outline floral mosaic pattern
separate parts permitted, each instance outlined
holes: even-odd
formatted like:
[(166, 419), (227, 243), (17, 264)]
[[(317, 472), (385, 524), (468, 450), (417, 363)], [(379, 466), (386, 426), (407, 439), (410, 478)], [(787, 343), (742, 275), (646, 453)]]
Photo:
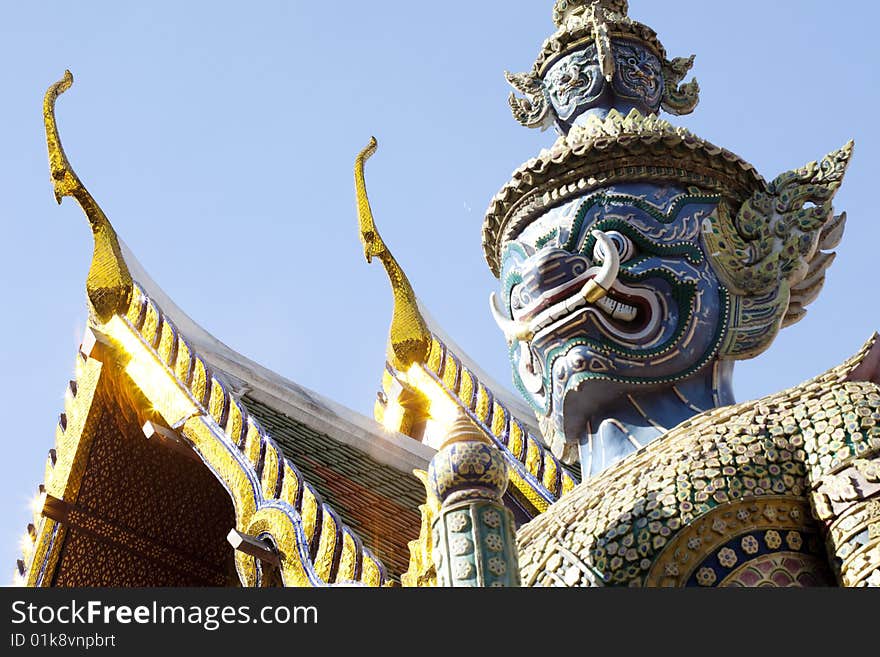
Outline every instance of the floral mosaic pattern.
[[(698, 565), (710, 557), (717, 561), (725, 547), (735, 552), (739, 566), (777, 545), (778, 550), (810, 555), (821, 554), (823, 558), (809, 563), (827, 563), (822, 544), (816, 544), (819, 528), (810, 513), (810, 486), (850, 463), (880, 451), (880, 390), (874, 383), (845, 381), (874, 345), (873, 339), (853, 360), (796, 388), (759, 400), (702, 414), (674, 429), (662, 439), (600, 477), (583, 484), (541, 516), (518, 530), (523, 585), (540, 586), (567, 585), (564, 574), (576, 559), (592, 576), (579, 579), (574, 585), (682, 585), (681, 577), (697, 577)], [(858, 572), (872, 572), (867, 560)], [(864, 520), (853, 521), (853, 527), (861, 527)], [(761, 532), (749, 531), (764, 526)]]
[(829, 586), (834, 584), (833, 579), (823, 577), (822, 573), (827, 572), (825, 563), (818, 558), (807, 555), (785, 553), (768, 555), (752, 561), (723, 581), (719, 586), (728, 587), (772, 587), (776, 588)]
[(508, 587), (518, 585), (519, 581), (513, 530), (514, 521), (512, 515), (500, 501), (476, 498), (441, 509), (434, 523), (433, 536), (433, 553), (438, 585), (444, 587)]

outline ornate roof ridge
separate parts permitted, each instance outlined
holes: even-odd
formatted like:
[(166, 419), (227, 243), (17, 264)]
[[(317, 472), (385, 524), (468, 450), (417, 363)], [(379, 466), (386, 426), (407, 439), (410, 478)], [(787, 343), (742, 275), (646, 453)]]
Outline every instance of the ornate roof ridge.
[(432, 451), (399, 434), (392, 434), (375, 424), (375, 420), (298, 383), (267, 367), (246, 357), (221, 341), (190, 317), (150, 275), (124, 241), (120, 240), (124, 260), (138, 286), (153, 300), (212, 368), (221, 371), (233, 394), (258, 394), (262, 400), (272, 399), (273, 408), (318, 428), (333, 438), (347, 438), (345, 442), (385, 464), (407, 474), (417, 467), (424, 467), (430, 459)]

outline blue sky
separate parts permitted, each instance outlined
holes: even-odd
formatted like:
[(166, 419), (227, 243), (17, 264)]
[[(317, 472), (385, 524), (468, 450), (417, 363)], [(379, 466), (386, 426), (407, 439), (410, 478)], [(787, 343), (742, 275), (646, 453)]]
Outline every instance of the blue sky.
[[(6, 3), (0, 23), (3, 99), (0, 111), (0, 171), (4, 193), (2, 290), (6, 311), (0, 334), (0, 400), (5, 426), (0, 483), (0, 565), (11, 573), (44, 464), (86, 319), (84, 284), (92, 249), (88, 225), (73, 201), (55, 206), (49, 181), (41, 114), (42, 94), (69, 67), (77, 82), (57, 103), (62, 137), (74, 167), (150, 274), (187, 313), (230, 347), (292, 379), (369, 416), (379, 382), (392, 301), (380, 266), (366, 266), (357, 236), (352, 175), (352, 159), (373, 134), (381, 147), (367, 168), (368, 184), (379, 227), (427, 307), (455, 340), (498, 380), (509, 381), (504, 344), (486, 309), (494, 281), (481, 256), (480, 233), (483, 210), (514, 169), (554, 138), (521, 128), (509, 115), (503, 70), (527, 71), (543, 39), (552, 32), (551, 0), (420, 3), (384, 2), (68, 2)], [(879, 156), (876, 6), (862, 2), (778, 1), (632, 0), (630, 15), (656, 29), (671, 56), (695, 54), (703, 101), (693, 116), (672, 120), (752, 161), (768, 179), (856, 139), (856, 155), (836, 206), (849, 212), (849, 226), (823, 294), (800, 325), (785, 330), (768, 354), (736, 367), (737, 399), (758, 397), (794, 385), (843, 361), (880, 326), (874, 292), (879, 225), (873, 199)]]

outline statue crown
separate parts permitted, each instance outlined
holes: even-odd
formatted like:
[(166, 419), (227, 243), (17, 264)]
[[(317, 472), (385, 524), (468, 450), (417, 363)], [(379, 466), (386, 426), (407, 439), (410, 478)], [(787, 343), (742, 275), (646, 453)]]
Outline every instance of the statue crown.
[(603, 10), (608, 14), (616, 14), (622, 17), (626, 16), (628, 12), (628, 4), (627, 0), (557, 0), (553, 9), (553, 22), (560, 29), (570, 16), (586, 14), (589, 10)]
[[(613, 83), (617, 68), (615, 49), (624, 44), (645, 53), (646, 60), (656, 57), (663, 88), (660, 103), (651, 97), (650, 111), (657, 113), (661, 107), (673, 115), (688, 114), (694, 110), (699, 100), (699, 87), (695, 80), (685, 84), (684, 80), (693, 64), (693, 57), (668, 59), (665, 49), (653, 28), (629, 18), (627, 0), (556, 0), (553, 9), (553, 20), (557, 30), (545, 40), (531, 71), (523, 73), (504, 73), (508, 81), (523, 97), (510, 96), (509, 103), (515, 119), (526, 127), (546, 129), (554, 124), (555, 118), (551, 105), (554, 83), (546, 78), (560, 61), (579, 52), (589, 51), (598, 62), (601, 74), (609, 84)], [(571, 75), (566, 75), (566, 95), (571, 94)], [(584, 86), (591, 88), (589, 79)]]

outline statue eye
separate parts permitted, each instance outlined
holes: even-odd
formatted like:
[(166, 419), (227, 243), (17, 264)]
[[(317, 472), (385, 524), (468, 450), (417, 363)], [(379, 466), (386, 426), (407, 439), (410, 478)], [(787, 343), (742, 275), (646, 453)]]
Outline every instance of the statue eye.
[(635, 255), (636, 251), (635, 245), (630, 238), (617, 231), (610, 231), (605, 233), (615, 246), (619, 254), (621, 262), (624, 262), (630, 259)]
[(531, 299), (527, 291), (523, 285), (520, 284), (513, 287), (510, 294), (510, 306), (512, 314), (514, 317), (521, 311), (531, 303)]

